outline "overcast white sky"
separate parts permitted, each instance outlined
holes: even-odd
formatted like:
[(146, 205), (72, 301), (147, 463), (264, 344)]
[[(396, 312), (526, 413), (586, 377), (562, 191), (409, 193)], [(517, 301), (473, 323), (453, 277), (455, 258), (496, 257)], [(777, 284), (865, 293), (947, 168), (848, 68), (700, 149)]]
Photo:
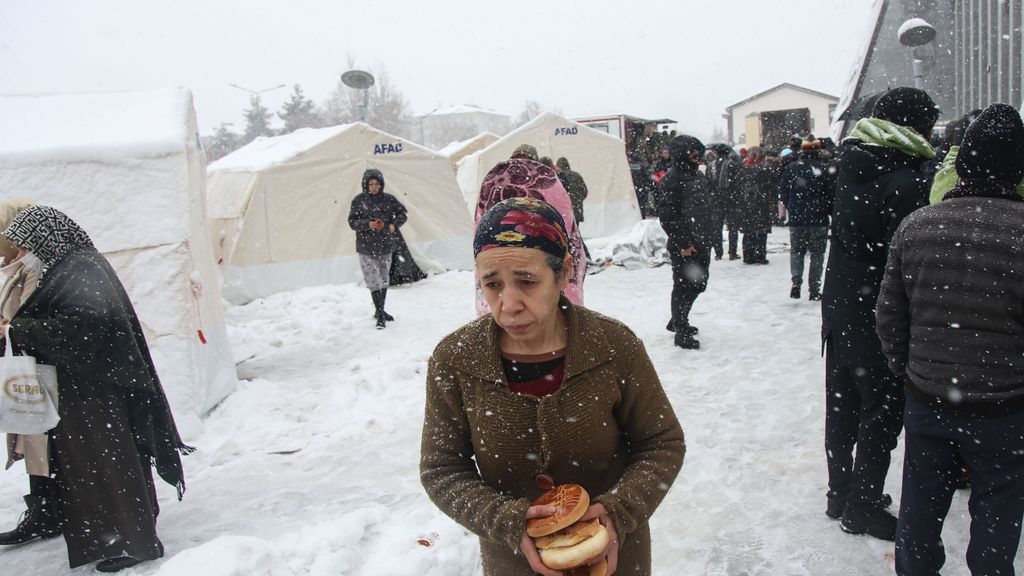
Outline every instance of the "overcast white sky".
[(611, 113), (675, 118), (682, 130), (705, 136), (723, 123), (724, 107), (786, 81), (840, 97), (852, 65), (868, 34), (871, 0), (687, 0), (667, 1), (619, 0), (490, 2), (482, 0), (387, 1), (287, 0), (0, 0), (0, 94), (129, 90), (183, 85), (193, 91), (200, 128), (205, 135), (222, 122), (233, 122), (236, 130), (244, 128), (241, 112), (248, 104), (249, 95), (228, 85), (234, 83), (256, 90), (285, 83), (289, 87), (264, 94), (264, 102), (275, 112), (299, 83), (308, 96), (320, 103), (333, 90), (351, 55), (359, 68), (383, 67), (418, 115), (441, 106), (469, 103), (515, 116), (529, 99), (570, 116)]

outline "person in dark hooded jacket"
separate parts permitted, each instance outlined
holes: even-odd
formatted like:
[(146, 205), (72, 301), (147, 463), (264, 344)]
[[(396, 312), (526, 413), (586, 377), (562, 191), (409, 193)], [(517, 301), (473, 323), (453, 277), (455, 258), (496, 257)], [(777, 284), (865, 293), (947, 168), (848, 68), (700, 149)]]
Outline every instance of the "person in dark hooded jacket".
[(938, 574), (945, 560), (941, 534), (963, 462), (970, 472), (972, 487), (970, 502), (971, 529), (966, 558), (971, 574), (1013, 574), (1024, 515), (1024, 408), (1024, 310), (1021, 305), (1024, 282), (1024, 199), (1014, 190), (1024, 177), (1024, 124), (1017, 110), (1005, 104), (992, 104), (968, 127), (954, 167), (961, 180), (940, 202), (914, 212), (903, 221), (893, 238), (877, 305), (877, 332), (892, 371), (907, 378), (905, 453), (902, 494), (895, 549), (897, 575)]
[(384, 328), (387, 321), (394, 321), (393, 317), (385, 311), (386, 298), (393, 253), (397, 246), (399, 229), (407, 220), (407, 208), (394, 196), (384, 192), (385, 184), (383, 176), (379, 170), (369, 169), (364, 172), (362, 180), (362, 192), (353, 198), (348, 219), (349, 225), (356, 233), (356, 247), (365, 283), (370, 291), (375, 310), (374, 316), (378, 330)]
[(889, 542), (895, 539), (896, 519), (885, 508), (883, 486), (902, 423), (904, 392), (902, 380), (889, 370), (876, 331), (875, 306), (886, 263), (889, 244), (900, 222), (910, 213), (927, 204), (930, 182), (921, 170), (936, 155), (928, 139), (939, 113), (933, 101), (923, 90), (897, 87), (878, 98), (871, 117), (859, 120), (844, 143), (837, 163), (836, 190), (832, 219), (832, 236), (822, 296), (822, 340), (826, 362), (826, 419), (825, 442), (829, 479), (826, 515), (839, 519), (842, 530), (856, 534), (866, 533)]
[(707, 201), (707, 178), (697, 170), (706, 147), (697, 139), (687, 135), (679, 135), (669, 143), (672, 165), (660, 184), (658, 214), (660, 222), (668, 237), (668, 246), (673, 272), (673, 287), (671, 301), (672, 316), (667, 329), (675, 333), (675, 345), (686, 349), (698, 349), (700, 344), (695, 335), (699, 330), (689, 322), (689, 314), (696, 299), (706, 289), (709, 273), (711, 245), (708, 228), (712, 228), (710, 210)]
[(107, 260), (95, 249), (88, 235), (69, 217), (49, 206), (33, 206), (21, 212), (2, 235), (22, 251), (31, 253), (43, 263), (43, 271), (36, 289), (10, 320), (10, 339), (15, 353), (34, 356), (39, 363), (57, 367), (60, 422), (49, 433), (49, 467), (71, 568), (97, 561), (98, 572), (113, 572), (163, 556), (164, 551), (155, 529), (159, 510), (151, 468), (155, 464), (159, 476), (176, 487), (180, 498), (185, 488), (180, 454), (193, 451), (182, 443), (153, 363), (143, 331), (127, 293)]

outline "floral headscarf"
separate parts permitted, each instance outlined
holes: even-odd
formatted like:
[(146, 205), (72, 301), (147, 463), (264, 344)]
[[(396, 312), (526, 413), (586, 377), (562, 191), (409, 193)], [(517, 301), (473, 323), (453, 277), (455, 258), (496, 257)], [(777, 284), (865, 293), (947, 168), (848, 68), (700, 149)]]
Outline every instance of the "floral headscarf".
[(485, 250), (500, 247), (514, 247), (535, 248), (561, 259), (569, 253), (569, 241), (561, 215), (549, 204), (541, 200), (529, 198), (510, 198), (495, 205), (485, 213), (478, 224), (474, 239), (474, 256)]
[(93, 247), (93, 243), (87, 233), (67, 215), (49, 206), (36, 205), (28, 208), (18, 214), (2, 235), (16, 245), (26, 248), (42, 261), (45, 269), (50, 268), (71, 252), (81, 247)]
[[(514, 159), (498, 163), (487, 174), (481, 186), (480, 195), (475, 214), (476, 227), (489, 208), (509, 198), (530, 198), (542, 200), (553, 207), (561, 217), (568, 240), (568, 250), (573, 258), (573, 266), (570, 272), (569, 283), (565, 290), (566, 297), (575, 304), (583, 305), (583, 281), (586, 275), (587, 262), (580, 233), (573, 214), (571, 200), (554, 170), (538, 162), (524, 159)], [(482, 316), (490, 312), (477, 279), (477, 313)]]

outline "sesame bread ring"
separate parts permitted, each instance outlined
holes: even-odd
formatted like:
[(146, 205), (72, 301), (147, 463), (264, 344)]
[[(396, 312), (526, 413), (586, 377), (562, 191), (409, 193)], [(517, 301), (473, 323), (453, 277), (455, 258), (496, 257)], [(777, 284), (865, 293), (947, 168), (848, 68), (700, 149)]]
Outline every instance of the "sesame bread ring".
[(542, 561), (546, 566), (554, 570), (563, 570), (582, 566), (602, 553), (609, 543), (609, 536), (606, 528), (598, 523), (598, 531), (592, 536), (572, 546), (542, 549), (538, 551)]
[(557, 507), (556, 513), (542, 518), (534, 518), (527, 521), (527, 534), (531, 537), (536, 538), (549, 535), (573, 524), (583, 516), (589, 506), (589, 495), (583, 487), (575, 484), (564, 484), (556, 487), (541, 495), (538, 499), (534, 501), (533, 505), (553, 505)]

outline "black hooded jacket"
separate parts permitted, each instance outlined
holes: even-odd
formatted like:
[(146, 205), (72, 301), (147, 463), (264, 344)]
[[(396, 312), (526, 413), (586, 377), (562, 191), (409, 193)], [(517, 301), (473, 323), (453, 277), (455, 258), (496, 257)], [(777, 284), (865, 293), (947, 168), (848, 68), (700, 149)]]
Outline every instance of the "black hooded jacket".
[(927, 159), (906, 154), (890, 148), (852, 142), (845, 145), (837, 163), (836, 193), (832, 217), (832, 237), (822, 296), (822, 340), (831, 342), (836, 366), (883, 366), (887, 364), (876, 331), (875, 307), (886, 264), (891, 239), (902, 220), (913, 211), (927, 204), (931, 180), (921, 172)]
[(689, 142), (684, 137), (678, 137), (670, 143), (671, 168), (660, 183), (658, 213), (661, 225), (668, 236), (668, 249), (672, 251), (685, 250), (692, 245), (701, 251), (706, 251), (710, 245), (709, 231), (710, 211), (707, 201), (707, 179), (699, 172), (697, 164), (691, 163), (690, 154), (695, 145), (700, 146), (698, 141)]
[[(388, 231), (388, 226), (394, 224), (396, 231), (407, 221), (407, 209), (395, 196), (385, 193), (385, 181), (380, 171), (369, 169), (364, 172), (362, 180), (362, 192), (353, 198), (348, 219), (349, 225), (356, 233), (356, 250), (359, 254), (371, 256), (380, 256), (392, 253), (396, 247), (396, 233)], [(368, 181), (375, 178), (380, 183), (381, 189), (378, 194), (371, 194), (368, 190)], [(369, 225), (372, 220), (382, 220), (385, 226), (380, 231), (371, 229)]]

